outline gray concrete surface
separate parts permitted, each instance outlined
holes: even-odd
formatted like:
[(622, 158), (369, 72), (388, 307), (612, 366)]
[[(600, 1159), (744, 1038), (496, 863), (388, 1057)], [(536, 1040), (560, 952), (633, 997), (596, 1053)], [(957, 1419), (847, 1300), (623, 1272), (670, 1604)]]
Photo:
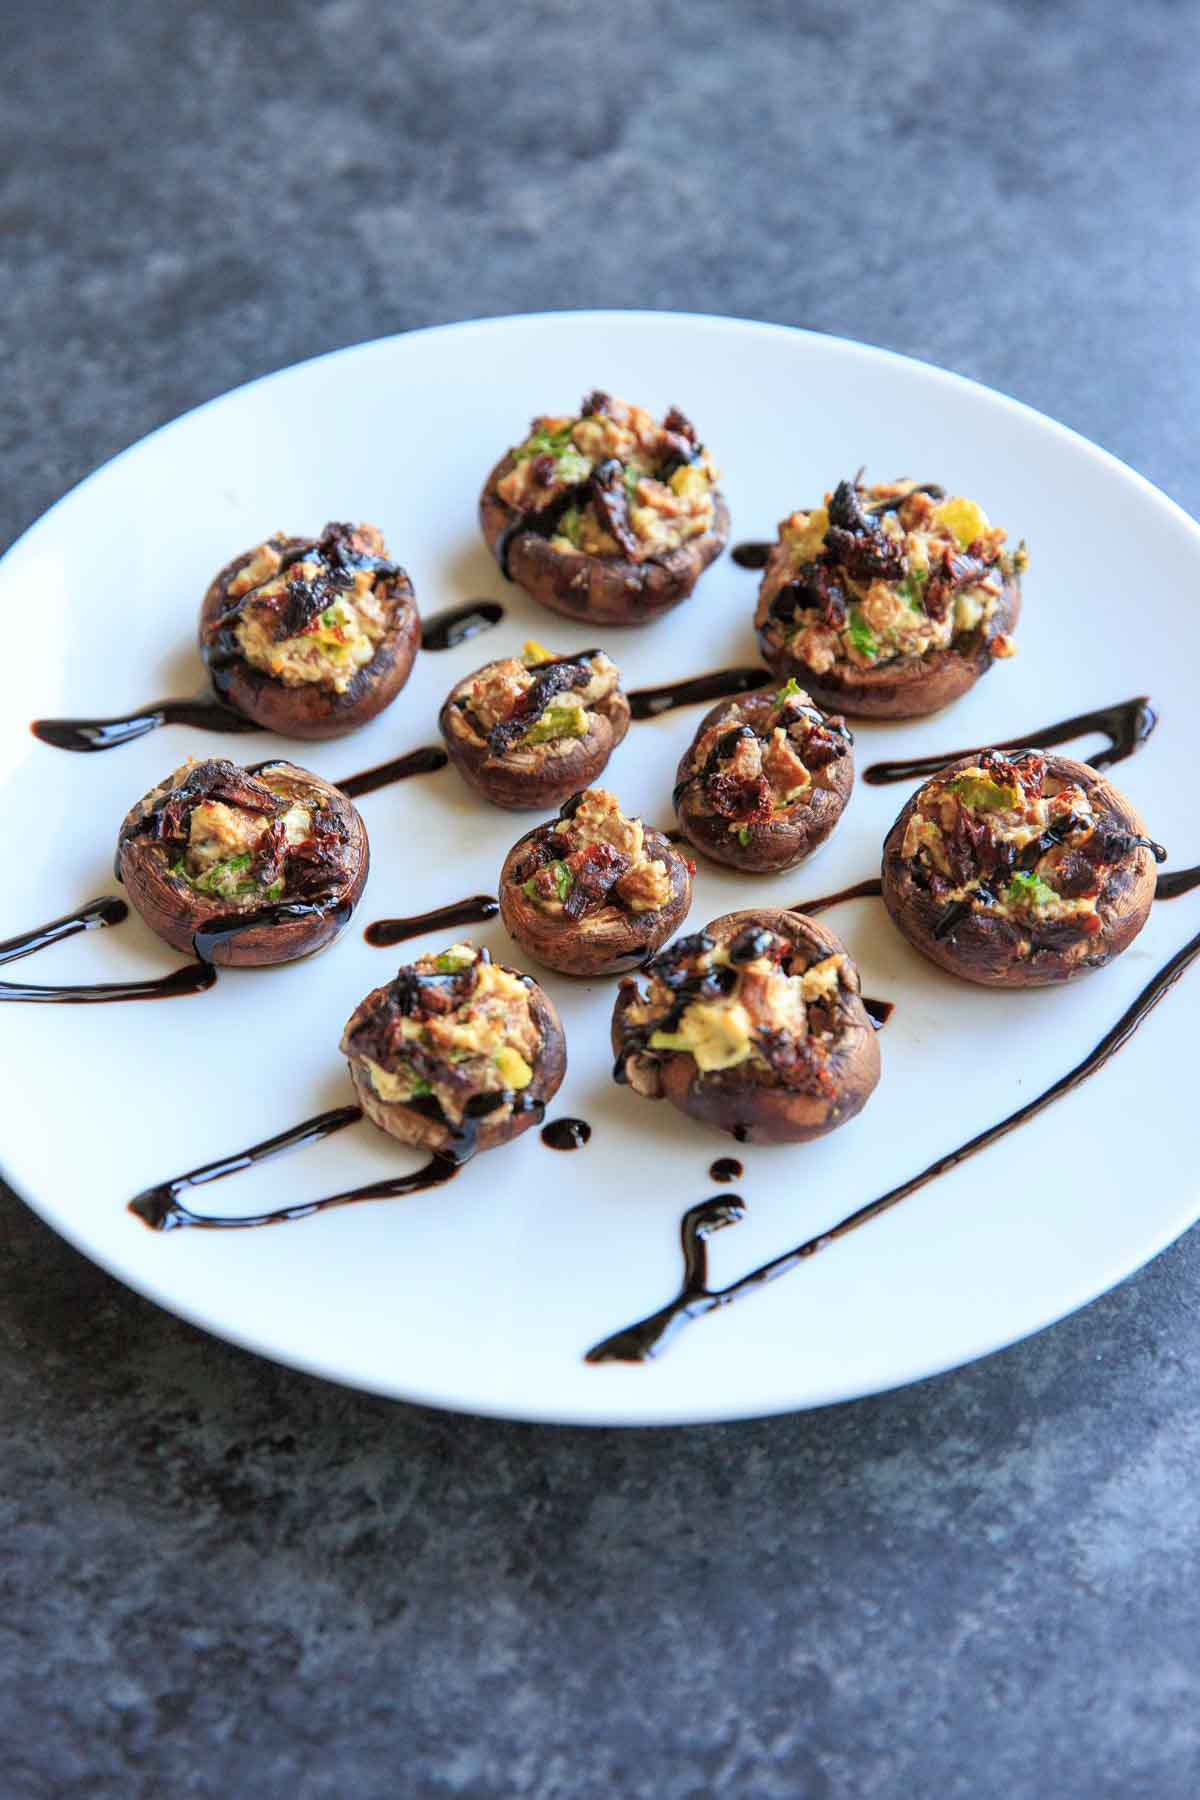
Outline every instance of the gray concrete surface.
[[(808, 1416), (690, 1431), (557, 1431), (436, 1415), (340, 1391), (213, 1342), (114, 1285), (0, 1193), (0, 1795), (125, 1800), (170, 1796), (419, 1797), (984, 1796), (1191, 1800), (1200, 1768), (1198, 1240), (1194, 1234), (1084, 1314), (985, 1363), (905, 1392)], [(929, 0), (920, 7), (661, 0), (657, 8), (540, 3), (111, 5), (3, 8), (4, 103), (0, 110), (0, 294), (6, 343), (0, 536), (5, 542), (96, 463), (179, 411), (258, 373), (345, 342), (460, 316), (592, 304), (712, 309), (820, 327), (936, 360), (1024, 397), (1115, 450), (1193, 510), (1199, 507), (1197, 8)]]

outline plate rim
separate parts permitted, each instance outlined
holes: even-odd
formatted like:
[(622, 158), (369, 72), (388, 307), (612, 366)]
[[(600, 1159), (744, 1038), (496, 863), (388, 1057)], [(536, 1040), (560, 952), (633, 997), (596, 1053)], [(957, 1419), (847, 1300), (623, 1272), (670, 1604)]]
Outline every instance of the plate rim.
[[(562, 1405), (449, 1398), (412, 1381), (398, 1382), (338, 1371), (305, 1352), (280, 1349), (235, 1326), (217, 1325), (190, 1302), (165, 1298), (155, 1281), (131, 1273), (106, 1252), (94, 1249), (70, 1223), (48, 1215), (41, 1202), (12, 1177), (0, 1155), (0, 1175), (24, 1206), (76, 1252), (127, 1288), (193, 1328), (273, 1363), (354, 1391), (456, 1414), (558, 1427), (658, 1429), (751, 1420), (819, 1410), (917, 1385), (1010, 1349), (1014, 1344), (1036, 1337), (1135, 1276), (1197, 1222), (1196, 1213), (1182, 1224), (1166, 1223), (1137, 1260), (1114, 1279), (1102, 1279), (1037, 1325), (921, 1366), (864, 1389), (852, 1381), (847, 1388), (812, 1397), (743, 1403), (702, 1403), (690, 1408), (676, 1401), (630, 1413), (617, 1404), (585, 1417)], [(398, 343), (451, 333), (480, 335), (552, 321), (597, 328), (606, 324), (636, 322), (656, 327), (680, 324), (734, 328), (752, 335), (814, 341), (838, 354), (866, 355), (913, 371), (1028, 419), (1132, 485), (1186, 533), (1200, 554), (1200, 524), (1178, 501), (1106, 447), (1023, 400), (955, 370), (868, 341), (814, 328), (736, 315), (647, 308), (582, 308), (480, 315), (365, 338), (274, 368), (208, 397), (130, 442), (88, 471), (35, 518), (0, 553), (1, 570), (85, 488), (122, 462), (213, 408), (306, 369)]]

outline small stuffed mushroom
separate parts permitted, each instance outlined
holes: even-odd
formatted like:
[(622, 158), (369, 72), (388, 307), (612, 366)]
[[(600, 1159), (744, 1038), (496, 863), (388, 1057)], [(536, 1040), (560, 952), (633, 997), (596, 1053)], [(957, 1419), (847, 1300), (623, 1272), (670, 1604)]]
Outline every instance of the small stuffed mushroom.
[(693, 868), (661, 833), (622, 813), (616, 797), (599, 787), (573, 796), (562, 808), (558, 819), (529, 831), (509, 852), (500, 874), (499, 897), (501, 915), (512, 939), (541, 963), (566, 975), (591, 976), (617, 973), (642, 963), (679, 928), (691, 905)]
[(318, 539), (276, 536), (236, 558), (218, 573), (205, 593), (198, 640), (216, 692), (225, 703), (280, 736), (322, 740), (351, 731), (376, 716), (392, 701), (408, 679), (420, 640), (420, 621), (409, 577), (388, 557), (381, 533), (373, 526), (330, 523)]
[(1034, 750), (1012, 755), (992, 749), (961, 758), (918, 790), (903, 808), (884, 843), (882, 894), (893, 921), (913, 946), (942, 969), (990, 987), (1027, 987), (1063, 982), (1103, 966), (1127, 947), (1146, 922), (1155, 892), (1155, 865), (1166, 853), (1150, 839), (1136, 810), (1108, 780), (1084, 763)]
[(729, 539), (729, 514), (717, 484), (719, 474), (689, 420), (673, 407), (659, 423), (646, 410), (595, 391), (583, 400), (579, 415), (534, 418), (527, 439), (507, 453), (488, 475), (479, 504), (483, 533), (504, 574), (553, 611), (607, 625), (638, 625), (650, 621), (683, 601)]
[(459, 1157), (504, 1144), (538, 1122), (564, 1078), (567, 1046), (557, 1011), (537, 982), (516, 970), (491, 962), (486, 952), (464, 942), (400, 968), (394, 980), (368, 994), (347, 1022), (340, 1045), (364, 1111), (382, 1130), (410, 1145)]
[(308, 771), (280, 759), (243, 768), (227, 759), (189, 760), (130, 809), (120, 829), (114, 867), (134, 906), (153, 931), (172, 946), (225, 966), (273, 965), (306, 956), (330, 942), (347, 923), (362, 893), (369, 867), (368, 835), (356, 808), (336, 787)]
[(724, 915), (701, 932), (675, 940), (648, 965), (644, 990), (632, 977), (622, 982), (613, 1019), (614, 1077), (649, 1099), (665, 1098), (698, 1121), (732, 1133), (741, 1141), (799, 1143), (834, 1130), (861, 1110), (879, 1080), (880, 1058), (874, 1031), (861, 999), (858, 971), (838, 937), (814, 920), (786, 909), (757, 909)]
[(822, 714), (793, 678), (780, 689), (721, 703), (706, 714), (677, 771), (674, 804), (681, 827), (689, 842), (715, 861), (750, 872), (779, 871), (806, 859), (832, 832), (849, 800), (854, 777), (851, 734), (840, 716)]
[(631, 710), (619, 683), (619, 670), (602, 651), (591, 649), (561, 657), (530, 641), (521, 657), (490, 662), (454, 686), (440, 710), (439, 725), (449, 756), (465, 780), (493, 804), (512, 810), (536, 810), (555, 806), (597, 778), (628, 731)]
[(992, 525), (974, 500), (945, 496), (938, 486), (900, 481), (868, 487), (843, 480), (822, 507), (783, 519), (761, 583), (755, 619), (763, 659), (777, 674), (794, 676), (820, 705), (863, 717), (906, 718), (934, 713), (968, 690), (996, 659), (1014, 655), (1013, 631), (1020, 611), (1020, 579), (1028, 560), (1023, 544), (1013, 553), (1005, 550), (1007, 532)]

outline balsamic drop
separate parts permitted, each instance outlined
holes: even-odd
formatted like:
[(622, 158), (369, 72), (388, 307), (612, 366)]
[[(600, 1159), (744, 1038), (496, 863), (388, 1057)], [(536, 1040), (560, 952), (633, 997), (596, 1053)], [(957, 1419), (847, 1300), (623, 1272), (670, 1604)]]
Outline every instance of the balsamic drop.
[(771, 683), (774, 678), (765, 667), (737, 666), (658, 687), (635, 690), (627, 695), (633, 720), (649, 719), (680, 707), (714, 701), (759, 689)]
[(88, 718), (40, 719), (32, 721), (30, 729), (39, 740), (56, 748), (79, 753), (94, 753), (120, 747), (166, 724), (179, 723), (201, 730), (232, 733), (258, 732), (262, 727), (224, 704), (208, 690), (201, 690), (196, 696), (159, 701), (126, 717), (102, 719)]
[(499, 910), (498, 900), (488, 895), (477, 895), (419, 915), (382, 919), (369, 924), (364, 931), (365, 940), (374, 947), (388, 947), (426, 933), (467, 924), (482, 923), (496, 916)]
[(1146, 696), (1141, 696), (1083, 713), (1019, 737), (999, 740), (992, 746), (970, 746), (922, 758), (874, 763), (863, 770), (862, 779), (871, 786), (927, 778), (972, 751), (990, 747), (1003, 750), (1034, 749), (1057, 746), (1097, 730), (1109, 738), (1109, 748), (1088, 757), (1089, 766), (1101, 771), (1135, 754), (1148, 741), (1158, 722), (1157, 712)]
[(580, 1118), (564, 1117), (553, 1121), (543, 1127), (540, 1135), (543, 1143), (548, 1147), (560, 1151), (572, 1151), (584, 1148), (592, 1134), (592, 1128), (588, 1122)]
[(457, 606), (438, 612), (423, 621), (421, 642), (423, 650), (437, 652), (450, 649), (494, 627), (504, 617), (504, 607), (498, 602), (487, 599), (470, 599)]
[(435, 772), (447, 766), (448, 756), (442, 748), (437, 746), (426, 746), (393, 760), (340, 780), (334, 783), (347, 797), (354, 799), (399, 781), (423, 774)]
[(734, 546), (730, 552), (731, 560), (739, 567), (749, 570), (760, 570), (765, 568), (773, 545), (770, 541), (747, 540)]

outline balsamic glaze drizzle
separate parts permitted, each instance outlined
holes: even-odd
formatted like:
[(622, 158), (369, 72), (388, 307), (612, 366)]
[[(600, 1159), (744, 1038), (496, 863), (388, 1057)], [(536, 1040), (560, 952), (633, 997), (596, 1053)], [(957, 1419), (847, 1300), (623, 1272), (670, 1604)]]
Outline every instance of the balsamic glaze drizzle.
[(234, 733), (258, 732), (262, 727), (225, 705), (210, 690), (202, 689), (195, 696), (158, 701), (126, 717), (101, 719), (87, 718), (38, 719), (29, 726), (33, 735), (44, 743), (63, 750), (81, 753), (94, 753), (120, 747), (166, 724), (185, 724), (200, 730)]
[(874, 1030), (878, 1032), (885, 1026), (895, 1010), (895, 1003), (862, 995), (862, 1004), (870, 1019)]
[[(114, 983), (55, 986), (0, 982), (0, 1003), (15, 1002), (56, 1004), (99, 1004), (175, 997), (209, 989), (217, 979), (215, 971), (196, 962), (151, 979)], [(20, 959), (79, 932), (116, 925), (128, 917), (128, 905), (117, 896), (103, 896), (89, 902), (76, 912), (0, 942), (0, 965)]]
[[(1091, 767), (1101, 771), (1135, 754), (1148, 741), (1158, 722), (1157, 712), (1146, 696), (1140, 696), (1078, 715), (1019, 737), (1000, 740), (991, 747), (1004, 750), (1054, 747), (1091, 732), (1102, 731), (1109, 739), (1109, 748), (1087, 758)], [(923, 758), (878, 762), (867, 767), (861, 775), (865, 784), (874, 785), (921, 779), (934, 774), (961, 757), (988, 746), (971, 746)]]
[(759, 570), (765, 568), (773, 545), (770, 540), (748, 540), (735, 545), (730, 552), (731, 560), (739, 567), (749, 570)]
[(354, 909), (350, 901), (343, 899), (332, 903), (327, 899), (281, 901), (250, 911), (225, 915), (210, 920), (193, 934), (192, 943), (194, 954), (203, 962), (212, 962), (216, 950), (251, 930), (267, 929), (296, 920), (310, 918), (324, 918), (333, 921), (336, 935), (348, 921)]
[(789, 909), (810, 916), (817, 914), (845, 901), (865, 897), (882, 897), (881, 877), (873, 877), (865, 880), (829, 895), (793, 904)]
[(1178, 897), (1200, 886), (1200, 866), (1168, 872), (1157, 877), (1155, 896), (1156, 900), (1166, 900)]
[(649, 719), (680, 707), (714, 701), (763, 688), (775, 679), (765, 667), (737, 666), (662, 686), (631, 691), (627, 696), (633, 721)]
[(680, 1225), (685, 1275), (678, 1296), (659, 1311), (603, 1340), (586, 1353), (586, 1362), (644, 1362), (659, 1353), (669, 1339), (690, 1320), (739, 1300), (796, 1268), (821, 1251), (869, 1223), (942, 1174), (947, 1173), (1037, 1115), (1102, 1068), (1129, 1039), (1151, 1011), (1200, 954), (1199, 932), (1159, 970), (1112, 1028), (1080, 1063), (1038, 1096), (919, 1172), (813, 1237), (775, 1257), (724, 1288), (708, 1288), (706, 1237), (744, 1216), (745, 1206), (740, 1197), (710, 1198), (686, 1212)]
[(464, 924), (482, 923), (496, 916), (499, 910), (498, 900), (489, 895), (477, 895), (419, 915), (381, 919), (368, 925), (363, 933), (367, 943), (375, 947), (388, 947), (423, 934)]
[(726, 1183), (740, 1179), (744, 1172), (744, 1167), (740, 1161), (731, 1157), (720, 1157), (711, 1164), (708, 1172), (710, 1180), (720, 1183)]
[(187, 964), (159, 977), (124, 982), (65, 986), (43, 986), (28, 984), (0, 983), (0, 1002), (99, 1004), (178, 997), (208, 990), (217, 980), (216, 970), (207, 964), (197, 962)]
[(17, 960), (82, 931), (112, 926), (121, 923), (128, 915), (128, 905), (117, 896), (102, 896), (88, 902), (76, 912), (0, 942), (0, 965)]
[(592, 1134), (592, 1128), (586, 1120), (572, 1117), (562, 1117), (544, 1126), (540, 1134), (542, 1142), (548, 1147), (558, 1151), (573, 1151), (585, 1147)]
[(434, 1152), (426, 1163), (411, 1173), (263, 1213), (230, 1217), (197, 1213), (178, 1198), (187, 1190), (227, 1176), (291, 1150), (316, 1143), (362, 1118), (362, 1108), (352, 1104), (327, 1111), (246, 1149), (147, 1189), (128, 1202), (129, 1210), (153, 1230), (167, 1231), (183, 1227), (210, 1229), (246, 1229), (301, 1220), (342, 1205), (424, 1191), (447, 1183), (476, 1154), (478, 1126), (490, 1113), (509, 1101), (515, 1110), (534, 1112), (540, 1117), (544, 1107), (540, 1101), (523, 1102), (522, 1097), (505, 1091), (478, 1095), (467, 1102), (460, 1127), (450, 1127), (453, 1141), (448, 1149)]
[(423, 650), (438, 652), (453, 648), (495, 626), (504, 617), (504, 609), (501, 603), (488, 599), (470, 599), (457, 606), (438, 612), (423, 620), (421, 646)]
[(424, 746), (401, 757), (340, 780), (334, 783), (346, 796), (352, 799), (375, 791), (385, 786), (417, 775), (435, 772), (447, 766), (448, 756), (440, 746)]

